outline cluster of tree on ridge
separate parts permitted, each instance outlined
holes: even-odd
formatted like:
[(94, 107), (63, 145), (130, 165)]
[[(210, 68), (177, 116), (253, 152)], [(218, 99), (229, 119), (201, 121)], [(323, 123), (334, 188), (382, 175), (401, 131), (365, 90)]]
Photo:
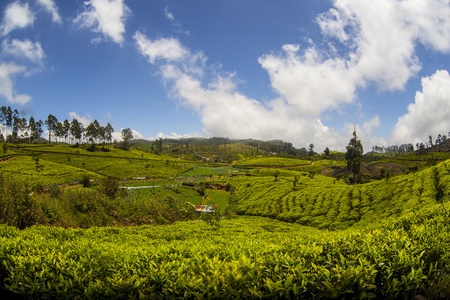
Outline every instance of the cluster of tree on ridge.
[[(426, 143), (420, 142), (422, 143), (416, 143), (416, 148), (414, 151), (414, 147), (411, 143), (407, 144), (387, 146), (388, 147), (382, 146), (380, 147), (376, 145), (376, 146), (371, 147), (373, 152), (382, 153), (393, 153), (404, 154), (409, 153), (420, 150), (428, 149), (432, 147), (440, 144), (446, 141), (447, 139), (447, 135), (445, 134), (438, 134), (434, 144), (433, 143), (433, 139), (431, 135), (430, 134), (429, 139)], [(448, 136), (450, 136), (450, 132), (449, 131)]]
[[(41, 120), (36, 121), (32, 115), (28, 120), (24, 117), (21, 118), (17, 109), (12, 109), (9, 105), (8, 107), (2, 106), (0, 110), (0, 142), (9, 142), (13, 143), (25, 141), (29, 143), (39, 140), (42, 136), (44, 123), (48, 131), (48, 138), (49, 144), (53, 137), (56, 142), (63, 140), (66, 143), (84, 143), (88, 142), (95, 143), (112, 143), (112, 133), (115, 131), (110, 123), (105, 126), (100, 125), (98, 121), (94, 120), (85, 129), (82, 123), (74, 117), (70, 123), (67, 119), (60, 121), (50, 113), (44, 122)], [(127, 128), (122, 130), (122, 139), (126, 145), (133, 137), (131, 129)], [(4, 133), (9, 133), (5, 138)]]

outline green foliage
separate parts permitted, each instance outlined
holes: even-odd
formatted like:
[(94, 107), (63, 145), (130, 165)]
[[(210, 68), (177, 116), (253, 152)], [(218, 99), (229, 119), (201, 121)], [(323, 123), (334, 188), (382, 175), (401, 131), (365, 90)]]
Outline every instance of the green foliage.
[(209, 225), (215, 230), (219, 229), (220, 225), (220, 221), (223, 216), (223, 213), (219, 210), (217, 205), (211, 199), (208, 194), (204, 194), (203, 200), (202, 204), (205, 205), (208, 209), (208, 211), (206, 212), (201, 213), (200, 218), (201, 220), (205, 222)]
[[(406, 175), (356, 186), (350, 186), (339, 180), (319, 175), (312, 176), (308, 173), (302, 172), (282, 173), (276, 182), (269, 177), (270, 173), (265, 173), (266, 176), (238, 177), (232, 177), (218, 181), (227, 183), (236, 189), (235, 197), (237, 214), (255, 215), (276, 218), (290, 222), (330, 229), (343, 229), (358, 223), (367, 224), (392, 216), (398, 216), (405, 212), (416, 210), (426, 206), (449, 201), (450, 197), (450, 160), (428, 169)], [(295, 181), (296, 189), (292, 188)]]
[(85, 187), (90, 187), (91, 185), (90, 179), (89, 175), (85, 175), (81, 181), (82, 186)]
[(359, 183), (360, 179), (361, 167), (362, 161), (363, 147), (361, 142), (358, 138), (356, 134), (356, 129), (353, 133), (353, 137), (346, 148), (347, 150), (345, 156), (346, 161), (347, 159), (347, 169), (353, 173), (353, 178), (352, 183), (354, 184)]
[(288, 158), (274, 157), (256, 157), (258, 158), (240, 159), (237, 163), (236, 161), (235, 165), (240, 166), (264, 166), (277, 167), (275, 166), (282, 167), (290, 167), (303, 165), (307, 165), (311, 164), (311, 161), (295, 159)]
[(32, 227), (22, 231), (4, 225), (0, 226), (0, 259), (2, 263), (1, 273), (5, 288), (26, 298), (200, 298), (231, 298), (252, 299), (256, 298), (351, 299), (375, 298), (380, 299), (410, 299), (417, 295), (433, 298), (449, 298), (448, 271), (450, 247), (448, 241), (450, 218), (448, 204), (441, 204), (376, 227), (334, 233), (257, 217), (242, 217), (221, 220), (220, 229), (209, 228), (198, 222), (182, 222), (167, 226), (148, 226), (121, 228), (64, 229), (53, 227)]
[(25, 186), (0, 174), (0, 223), (4, 223), (9, 225), (18, 227), (20, 229), (33, 225), (41, 221), (41, 212), (35, 198), (31, 195), (31, 191)]
[(114, 199), (118, 196), (120, 192), (120, 188), (119, 181), (118, 179), (110, 176), (108, 176), (108, 177), (101, 180), (100, 183), (99, 191), (104, 195), (111, 199)]
[(64, 164), (49, 161), (47, 156), (44, 158), (40, 156), (39, 163), (40, 168), (36, 168), (36, 162), (31, 156), (21, 156), (7, 161), (0, 164), (0, 171), (6, 176), (10, 177), (15, 180), (21, 182), (26, 182), (31, 188), (37, 184), (47, 186), (80, 180), (88, 174), (91, 178), (98, 179), (102, 176), (89, 171), (68, 165), (66, 159)]

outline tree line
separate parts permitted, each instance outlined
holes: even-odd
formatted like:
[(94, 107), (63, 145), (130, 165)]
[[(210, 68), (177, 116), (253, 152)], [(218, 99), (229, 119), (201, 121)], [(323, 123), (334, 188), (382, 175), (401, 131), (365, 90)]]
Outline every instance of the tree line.
[[(103, 127), (96, 119), (85, 128), (82, 123), (75, 118), (70, 121), (66, 119), (64, 121), (60, 121), (50, 113), (45, 121), (40, 120), (36, 121), (32, 115), (28, 120), (24, 117), (21, 117), (17, 109), (13, 109), (9, 106), (2, 106), (0, 109), (0, 142), (8, 142), (12, 143), (25, 142), (32, 143), (40, 140), (44, 131), (43, 127), (45, 123), (48, 133), (48, 142), (51, 143), (53, 138), (55, 143), (62, 142), (70, 144), (91, 142), (99, 144), (112, 143), (112, 135), (114, 131), (112, 126), (109, 122)], [(122, 137), (126, 147), (129, 141), (133, 138), (132, 132), (130, 128), (122, 129)]]
[(64, 138), (64, 142), (71, 144), (76, 143), (84, 143), (89, 142), (98, 144), (107, 142), (111, 144), (112, 142), (112, 133), (115, 131), (109, 122), (106, 126), (101, 126), (96, 119), (85, 128), (82, 123), (75, 118), (74, 117), (70, 123), (67, 119), (61, 122), (56, 117), (50, 114), (45, 121), (49, 135), (49, 144), (53, 136), (56, 142), (63, 140)]

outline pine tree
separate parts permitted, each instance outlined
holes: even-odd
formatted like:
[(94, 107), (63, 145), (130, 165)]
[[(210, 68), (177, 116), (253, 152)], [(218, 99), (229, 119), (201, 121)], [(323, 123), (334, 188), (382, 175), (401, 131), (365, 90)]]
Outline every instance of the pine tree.
[(347, 159), (347, 169), (353, 172), (353, 183), (355, 184), (360, 181), (359, 179), (361, 171), (361, 164), (362, 160), (363, 148), (361, 141), (358, 138), (356, 132), (356, 128), (353, 133), (353, 137), (346, 148), (347, 150), (345, 156), (346, 161)]

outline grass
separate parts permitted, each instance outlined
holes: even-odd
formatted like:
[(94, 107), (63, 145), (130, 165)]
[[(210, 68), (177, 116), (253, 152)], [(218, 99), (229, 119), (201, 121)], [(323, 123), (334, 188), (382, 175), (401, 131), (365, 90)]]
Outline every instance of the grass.
[(311, 164), (311, 161), (295, 159), (288, 158), (272, 157), (260, 157), (258, 158), (242, 159), (235, 163), (234, 164), (234, 165), (239, 166), (258, 166), (279, 167), (290, 167), (303, 165), (307, 165)]
[(32, 187), (38, 184), (45, 186), (48, 185), (60, 184), (74, 181), (81, 180), (86, 176), (88, 176), (92, 179), (100, 179), (102, 176), (94, 172), (88, 170), (66, 165), (56, 163), (42, 159), (40, 159), (38, 165), (34, 159), (28, 156), (20, 156), (6, 162), (0, 163), (0, 170), (3, 174), (21, 182), (26, 182), (28, 186)]

